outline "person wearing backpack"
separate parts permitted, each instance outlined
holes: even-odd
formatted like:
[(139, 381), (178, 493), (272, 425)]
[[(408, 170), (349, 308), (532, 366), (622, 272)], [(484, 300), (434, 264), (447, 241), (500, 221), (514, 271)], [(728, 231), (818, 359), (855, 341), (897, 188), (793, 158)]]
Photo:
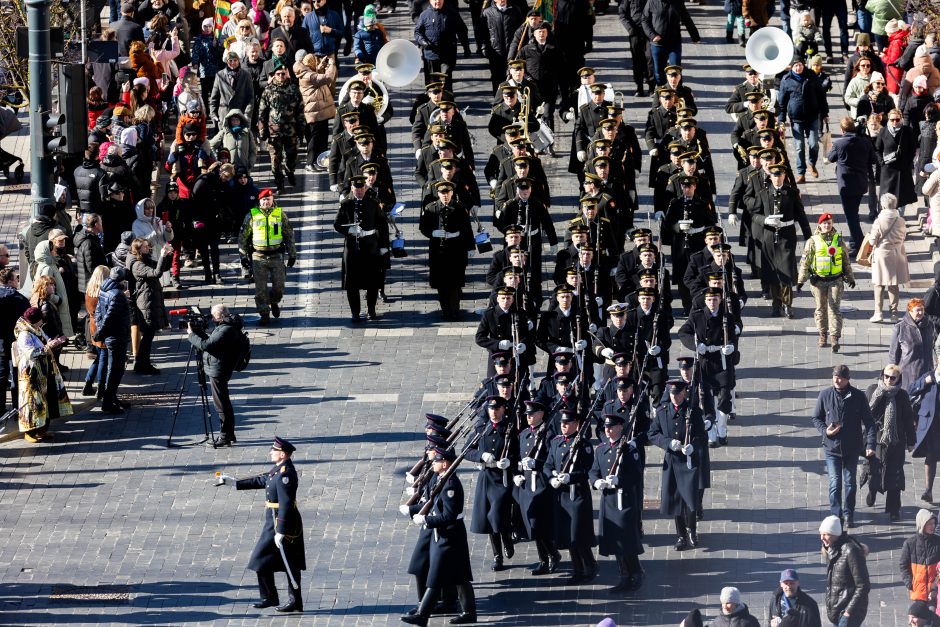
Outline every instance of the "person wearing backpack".
[(214, 405), (220, 418), (220, 436), (211, 442), (215, 448), (230, 446), (236, 441), (234, 412), (230, 397), (228, 385), (233, 373), (242, 370), (247, 364), (250, 347), (247, 335), (242, 331), (244, 325), (241, 317), (229, 312), (225, 304), (214, 304), (211, 309), (211, 315), (216, 327), (209, 333), (205, 330), (195, 330), (188, 325), (188, 340), (197, 349), (203, 352), (204, 370), (209, 381)]

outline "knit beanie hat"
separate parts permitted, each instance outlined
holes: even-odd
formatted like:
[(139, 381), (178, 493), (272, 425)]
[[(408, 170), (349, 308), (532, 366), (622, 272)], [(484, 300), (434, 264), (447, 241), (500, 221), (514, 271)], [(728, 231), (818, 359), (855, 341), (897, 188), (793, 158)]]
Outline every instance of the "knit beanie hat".
[(830, 515), (823, 520), (818, 531), (821, 533), (825, 533), (831, 535), (838, 536), (842, 536), (842, 525), (838, 516)]

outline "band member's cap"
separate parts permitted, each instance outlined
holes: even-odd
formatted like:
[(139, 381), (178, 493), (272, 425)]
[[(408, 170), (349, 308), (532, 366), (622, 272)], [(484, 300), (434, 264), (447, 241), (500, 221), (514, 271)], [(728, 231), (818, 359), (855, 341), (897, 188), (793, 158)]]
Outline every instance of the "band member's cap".
[(432, 461), (446, 461), (451, 462), (456, 460), (456, 453), (452, 448), (434, 447), (434, 453), (432, 457)]
[(618, 105), (608, 105), (607, 108), (608, 114), (612, 117), (622, 114), (624, 112), (624, 108)]
[(438, 105), (439, 109), (443, 111), (451, 110), (456, 108), (456, 106), (453, 102), (449, 101), (441, 101)]
[(723, 229), (719, 226), (712, 225), (714, 226), (709, 226), (705, 228), (704, 235), (706, 237), (711, 236), (715, 236), (715, 235), (719, 236), (723, 235)]
[(552, 292), (556, 295), (563, 294), (573, 294), (573, 290), (570, 285), (557, 285)]
[(592, 165), (596, 167), (601, 166), (609, 166), (610, 162), (609, 157), (605, 156), (595, 156), (591, 161)]
[(686, 369), (690, 368), (694, 362), (694, 357), (690, 356), (682, 356), (677, 359), (678, 365), (680, 369)]
[(515, 266), (509, 266), (504, 268), (502, 272), (502, 276), (511, 275), (520, 275), (523, 273), (523, 269), (519, 267)]
[(661, 87), (657, 88), (657, 93), (659, 97), (670, 96), (674, 96), (675, 92), (673, 89), (666, 86)]
[(749, 64), (747, 63), (742, 66), (742, 68), (747, 74), (751, 74), (752, 73), (757, 74), (758, 72)]
[(760, 146), (752, 146), (748, 147), (746, 152), (749, 157), (753, 156), (756, 157), (762, 149)]
[(623, 417), (619, 414), (613, 413), (604, 413), (604, 426), (609, 427), (619, 425), (623, 425), (625, 421)]
[(593, 145), (598, 148), (602, 147), (607, 148), (612, 147), (612, 143), (610, 140), (603, 138), (600, 138), (593, 140)]
[(620, 365), (622, 366), (628, 364), (630, 361), (630, 354), (626, 352), (617, 352), (612, 356), (612, 360), (615, 365)]
[(687, 117), (677, 121), (677, 126), (681, 128), (693, 128), (697, 127), (697, 121), (691, 117)]
[(517, 246), (511, 246), (507, 248), (507, 252), (510, 256), (513, 254), (525, 254), (525, 250), (520, 246), (516, 245)]
[(454, 191), (455, 187), (452, 182), (442, 180), (438, 181), (434, 184), (435, 189), (438, 193)]
[(508, 143), (514, 147), (526, 147), (528, 144), (527, 140), (523, 137), (519, 136)]
[(582, 207), (590, 208), (592, 207), (597, 208), (598, 202), (596, 198), (588, 196), (581, 198), (579, 202)]
[(657, 296), (657, 292), (655, 289), (647, 288), (640, 288), (637, 292), (638, 296), (644, 296), (655, 297)]
[(696, 153), (689, 151), (682, 153), (679, 157), (679, 161), (697, 161), (697, 157)]
[(775, 132), (773, 129), (763, 129), (757, 132), (758, 138), (762, 140), (767, 139), (772, 139)]
[(492, 395), (487, 397), (485, 405), (488, 408), (494, 408), (505, 407), (507, 404), (507, 400), (500, 396), (496, 395)]
[(658, 250), (656, 246), (652, 243), (648, 243), (641, 246), (637, 249), (639, 254), (645, 253), (649, 253), (658, 254)]
[(533, 32), (539, 30), (546, 29), (550, 29), (550, 23), (546, 20), (543, 19), (532, 27)]
[(625, 313), (628, 307), (627, 303), (614, 303), (607, 307), (607, 312), (613, 314), (621, 314)]
[(566, 384), (570, 383), (573, 378), (573, 374), (569, 372), (555, 372), (553, 375), (553, 379), (555, 384)]
[(595, 74), (594, 68), (585, 66), (579, 69), (577, 73), (579, 77), (587, 76)]
[(512, 356), (511, 352), (501, 351), (496, 351), (491, 354), (491, 360), (496, 364), (503, 365), (507, 363), (511, 360)]
[(675, 65), (669, 65), (664, 69), (665, 75), (676, 74), (681, 74), (682, 70), (681, 66)]
[(519, 234), (523, 233), (524, 229), (521, 225), (516, 224), (512, 224), (507, 226), (504, 232), (504, 235)]
[(260, 191), (258, 196), (259, 200), (266, 197), (273, 197), (274, 195), (274, 191), (270, 188), (266, 188)]
[(519, 134), (522, 130), (521, 126), (517, 124), (510, 124), (502, 127), (502, 132), (506, 134)]
[(530, 157), (527, 155), (520, 155), (512, 158), (513, 165), (517, 165), (522, 164), (529, 165), (530, 161)]
[(433, 81), (435, 82), (430, 82), (426, 84), (426, 91), (439, 90), (444, 90), (445, 83), (441, 81)]
[(778, 174), (786, 172), (786, 166), (781, 163), (777, 163), (768, 167), (768, 171), (773, 174)]
[(587, 172), (584, 175), (585, 182), (598, 183), (602, 182), (602, 178), (593, 173)]
[(431, 434), (426, 436), (427, 443), (429, 443), (427, 447), (429, 449), (436, 447), (441, 447), (446, 448), (448, 444), (446, 437), (435, 434)]
[(500, 88), (503, 95), (513, 95), (517, 93), (518, 89), (516, 86), (503, 83)]
[(720, 297), (723, 295), (723, 291), (721, 288), (717, 288), (709, 287), (704, 290), (704, 297)]
[(426, 417), (427, 422), (432, 423), (443, 426), (446, 426), (449, 422), (447, 418), (439, 415), (427, 413), (425, 417)]
[(577, 267), (573, 266), (569, 266), (566, 270), (566, 275), (569, 276), (576, 276), (578, 275), (578, 271)]
[(275, 436), (274, 441), (272, 445), (272, 449), (280, 451), (289, 454), (293, 453), (296, 449), (288, 440)]
[(674, 393), (683, 391), (688, 387), (688, 383), (684, 380), (680, 378), (670, 379), (667, 383), (670, 392)]
[(727, 243), (719, 243), (721, 242), (710, 245), (710, 249), (715, 252), (729, 252), (732, 250), (732, 246)]
[(518, 189), (522, 190), (523, 189), (527, 189), (531, 188), (532, 183), (532, 179), (528, 177), (520, 177), (516, 179), (515, 185)]
[(624, 389), (628, 388), (632, 385), (632, 381), (630, 377), (626, 376), (619, 376), (614, 379), (617, 389)]
[(378, 173), (379, 167), (377, 163), (371, 162), (365, 162), (360, 166), (361, 174), (373, 174)]
[(569, 232), (573, 234), (587, 234), (590, 232), (587, 226), (581, 222), (577, 222), (570, 225), (569, 228)]
[(745, 94), (745, 99), (749, 102), (758, 102), (764, 99), (764, 94), (758, 90), (753, 92), (749, 92)]
[(459, 161), (452, 157), (444, 157), (435, 161), (440, 165), (442, 169), (451, 169), (457, 165), (458, 165)]
[(724, 274), (721, 272), (711, 272), (706, 274), (706, 278), (710, 281), (716, 281), (724, 279)]
[(681, 186), (688, 186), (697, 184), (697, 177), (693, 175), (682, 175), (678, 180)]
[(595, 246), (589, 243), (586, 243), (579, 246), (578, 249), (579, 253), (591, 252), (592, 253), (596, 252)]
[(527, 65), (525, 59), (514, 59), (508, 62), (508, 67), (513, 68), (523, 68)]
[(602, 83), (592, 83), (589, 90), (593, 93), (602, 93), (606, 92), (607, 86)]
[(515, 296), (516, 292), (515, 288), (513, 288), (508, 286), (504, 286), (497, 289), (497, 295), (504, 296)]
[(676, 109), (677, 119), (681, 120), (681, 119), (685, 118), (694, 117), (695, 112), (692, 108), (685, 106), (687, 107), (677, 107)]
[(577, 413), (575, 409), (564, 408), (560, 410), (560, 422), (578, 422), (579, 420)]
[(364, 82), (360, 80), (354, 80), (349, 83), (348, 90), (351, 91), (365, 91), (366, 86)]
[(437, 82), (445, 83), (448, 77), (446, 73), (440, 72), (432, 72), (428, 74), (429, 78)]
[(355, 140), (357, 144), (367, 144), (374, 141), (375, 137), (372, 133), (362, 133), (357, 135)]
[(368, 74), (374, 71), (375, 68), (373, 64), (369, 63), (361, 63), (355, 66), (355, 70), (360, 74)]
[(774, 161), (779, 157), (779, 152), (774, 148), (767, 148), (760, 150), (758, 154), (761, 159)]
[(637, 278), (641, 281), (645, 279), (652, 279), (658, 282), (658, 275), (656, 271), (652, 269), (645, 269), (640, 271)]
[(497, 375), (494, 379), (494, 383), (498, 386), (504, 386), (502, 387), (508, 386), (512, 384), (513, 380), (512, 376), (505, 374)]
[(341, 116), (342, 120), (347, 122), (358, 121), (360, 117), (359, 111), (351, 111), (346, 113)]
[(619, 123), (616, 118), (610, 117), (611, 118), (606, 118), (600, 121), (599, 126), (602, 128), (612, 127), (616, 127)]
[(769, 119), (772, 115), (770, 111), (764, 108), (765, 109), (760, 109), (756, 110), (753, 114), (753, 118), (757, 120), (764, 120)]
[(525, 413), (530, 414), (538, 412), (543, 412), (547, 410), (544, 404), (538, 401), (525, 401)]
[(362, 187), (365, 183), (367, 178), (363, 175), (354, 175), (349, 178), (350, 183), (354, 187)]
[(430, 128), (430, 132), (433, 136), (434, 134), (441, 135), (447, 135), (447, 130), (445, 126), (441, 124), (433, 124)]
[(449, 149), (457, 151), (458, 147), (452, 140), (445, 138), (438, 142), (437, 147), (438, 150), (443, 149)]
[(452, 432), (444, 426), (429, 422), (425, 426), (425, 431), (433, 431), (432, 435), (436, 435), (437, 437), (446, 438), (450, 437)]

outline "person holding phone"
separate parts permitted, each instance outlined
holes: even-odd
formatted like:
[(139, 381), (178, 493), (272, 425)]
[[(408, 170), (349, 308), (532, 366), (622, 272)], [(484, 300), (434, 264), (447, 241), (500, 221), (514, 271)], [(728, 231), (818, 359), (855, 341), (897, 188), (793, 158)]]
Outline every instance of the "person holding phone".
[(875, 425), (865, 393), (850, 384), (851, 373), (847, 365), (842, 364), (834, 367), (832, 374), (832, 387), (825, 389), (819, 394), (812, 417), (813, 425), (821, 435), (829, 483), (829, 500), (832, 516), (838, 516), (845, 528), (857, 527), (854, 519), (856, 496), (856, 472), (863, 435), (865, 444), (865, 457), (869, 458), (875, 455)]

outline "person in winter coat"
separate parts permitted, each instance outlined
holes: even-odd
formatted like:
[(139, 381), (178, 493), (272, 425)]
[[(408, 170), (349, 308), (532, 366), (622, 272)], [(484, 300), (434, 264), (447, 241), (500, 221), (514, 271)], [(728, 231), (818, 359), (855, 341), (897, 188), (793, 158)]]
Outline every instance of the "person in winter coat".
[(889, 310), (892, 322), (897, 322), (897, 315), (900, 285), (909, 283), (910, 279), (907, 256), (904, 247), (906, 236), (906, 224), (897, 209), (897, 198), (892, 194), (883, 194), (881, 198), (882, 211), (878, 215), (867, 238), (873, 246), (871, 261), (874, 296), (874, 313), (869, 321), (878, 323), (883, 321), (884, 292), (887, 291), (889, 300)]
[(73, 172), (79, 204), (79, 211), (83, 213), (96, 212), (100, 210), (102, 199), (100, 184), (101, 180), (107, 175), (100, 166), (97, 158), (99, 147), (98, 143), (90, 143), (85, 152), (83, 161)]
[(453, 92), (453, 73), (456, 63), (458, 42), (462, 45), (467, 59), (471, 56), (467, 26), (454, 8), (445, 5), (445, 0), (430, 0), (429, 6), (417, 17), (414, 30), (414, 40), (423, 51), (425, 84), (433, 82), (431, 74), (437, 72), (446, 74), (444, 90)]
[(827, 574), (826, 605), (827, 617), (831, 623), (840, 627), (859, 627), (864, 624), (868, 609), (868, 600), (870, 589), (870, 580), (866, 562), (868, 547), (849, 535), (844, 533), (838, 516), (830, 516), (824, 519), (819, 529), (823, 556), (828, 559)]
[(383, 26), (377, 22), (373, 8), (370, 16), (370, 9), (367, 8), (353, 37), (353, 52), (356, 64), (365, 63), (375, 64), (379, 51), (389, 41)]
[(898, 26), (897, 20), (893, 20), (885, 27), (888, 38), (888, 45), (883, 51), (881, 57), (885, 65), (887, 84), (887, 89), (890, 93), (895, 95), (899, 93), (904, 75), (900, 60), (903, 53), (908, 44), (909, 31)]
[(880, 130), (875, 140), (875, 148), (881, 165), (880, 194), (892, 193), (895, 197), (899, 211), (903, 212), (903, 207), (916, 201), (916, 192), (914, 188), (913, 175), (914, 162), (918, 145), (914, 131), (910, 127), (902, 125), (903, 116), (900, 110), (894, 108), (888, 113), (886, 126)]
[[(135, 201), (133, 196), (134, 190), (139, 190), (141, 186), (132, 169), (122, 155), (122, 150), (119, 145), (113, 144), (107, 148), (106, 154), (101, 158), (101, 167), (105, 172), (106, 176), (102, 178), (99, 184), (99, 191), (104, 201), (109, 195), (112, 185), (116, 185), (125, 191), (127, 196), (125, 200), (131, 203)], [(133, 219), (132, 215), (123, 216), (128, 229)], [(111, 225), (106, 223), (105, 228), (107, 232)], [(125, 230), (120, 227), (117, 231)]]
[(524, 17), (516, 7), (509, 5), (508, 0), (496, 0), (481, 12), (486, 28), (482, 46), (484, 54), (488, 61), (492, 88), (494, 92), (507, 77), (507, 57), (512, 37), (519, 25), (523, 23)]
[(169, 269), (172, 259), (172, 248), (168, 243), (161, 249), (159, 259), (155, 262), (151, 256), (152, 247), (147, 239), (135, 238), (131, 246), (130, 254), (127, 260), (127, 268), (134, 277), (136, 284), (133, 309), (135, 320), (140, 329), (141, 337), (134, 364), (134, 372), (143, 375), (156, 375), (161, 372), (151, 364), (151, 349), (155, 334), (167, 324), (162, 288), (159, 279), (160, 275)]
[(914, 81), (911, 94), (901, 109), (904, 124), (911, 127), (914, 131), (916, 141), (920, 144), (921, 124), (926, 118), (927, 114), (927, 107), (935, 108), (933, 97), (927, 90), (927, 80), (925, 76), (919, 76)]
[(298, 79), (300, 91), (303, 101), (303, 110), (308, 132), (307, 159), (306, 172), (324, 171), (316, 165), (316, 158), (329, 147), (330, 122), (336, 114), (334, 95), (337, 73), (336, 62), (332, 56), (319, 57), (308, 53), (292, 67)]
[(209, 155), (202, 149), (202, 144), (199, 140), (200, 127), (190, 123), (182, 128), (183, 142), (176, 144), (175, 149), (168, 157), (164, 167), (170, 174), (170, 179), (177, 183), (181, 198), (190, 199), (196, 181), (209, 164)]
[(682, 49), (681, 26), (685, 27), (693, 43), (699, 43), (700, 36), (683, 0), (649, 0), (642, 11), (641, 24), (644, 32), (650, 43), (654, 77), (657, 86), (666, 85), (665, 68), (670, 65), (681, 65)]
[(915, 80), (921, 76), (925, 77), (927, 93), (932, 94), (940, 87), (940, 71), (934, 65), (931, 57), (925, 54), (914, 58), (914, 66), (906, 73), (902, 82), (900, 90), (899, 109), (903, 110), (907, 101), (911, 94)]
[(201, 101), (189, 100), (187, 103), (185, 112), (179, 116), (176, 128), (175, 139), (176, 146), (184, 142), (184, 130), (189, 126), (197, 128), (197, 143), (202, 144), (207, 138), (207, 118), (203, 107)]
[[(826, 94), (814, 72), (806, 67), (802, 59), (796, 59), (792, 65), (790, 70), (780, 81), (778, 101), (781, 113), (780, 121), (785, 123), (789, 118), (792, 128), (792, 134), (795, 142), (797, 183), (804, 183), (807, 168), (816, 179), (819, 175), (816, 166), (819, 149), (818, 145), (820, 125), (820, 120), (827, 121), (829, 113)], [(809, 164), (806, 163), (806, 147), (807, 139), (809, 146)]]
[(43, 319), (39, 308), (29, 307), (17, 321), (15, 327), (16, 342), (13, 346), (12, 355), (20, 384), (17, 402), (19, 423), (19, 429), (27, 442), (35, 443), (52, 437), (48, 433), (49, 421), (72, 414), (72, 410), (63, 381), (52, 355), (58, 341), (51, 341), (43, 330)]
[(888, 24), (891, 20), (901, 20), (903, 16), (904, 4), (901, 0), (868, 0), (864, 4), (864, 9), (872, 14), (871, 34), (875, 37), (875, 41), (879, 49), (883, 50), (887, 48), (889, 40), (886, 28)]
[(940, 420), (934, 420), (940, 410), (940, 387), (936, 384), (940, 377), (940, 368), (923, 375), (907, 387), (912, 399), (916, 399), (914, 405), (919, 405), (918, 409), (916, 442), (912, 454), (912, 458), (924, 458), (925, 480), (926, 489), (920, 498), (928, 503), (933, 501), (932, 490), (936, 472), (937, 462), (940, 457)]
[(901, 371), (903, 382), (915, 382), (922, 375), (934, 369), (933, 349), (937, 335), (931, 322), (925, 315), (925, 302), (919, 298), (911, 298), (907, 306), (907, 313), (894, 328), (888, 353), (888, 363), (897, 364)]
[[(314, 9), (303, 18), (303, 27), (307, 32), (312, 46), (304, 49), (321, 56), (336, 55), (339, 50), (344, 31), (343, 15), (329, 7), (328, 0), (314, 0)], [(296, 47), (291, 52), (296, 52)]]
[(230, 164), (221, 164), (216, 163), (196, 181), (193, 191), (193, 199), (191, 207), (193, 224), (192, 237), (193, 245), (198, 251), (203, 264), (205, 283), (221, 285), (223, 281), (219, 265), (219, 243), (221, 224), (220, 216), (228, 211), (227, 196), (228, 185), (234, 174), (234, 167)]
[(940, 260), (934, 264), (934, 282), (924, 295), (923, 299), (925, 310), (925, 315), (934, 327), (934, 331), (935, 337), (940, 337)]
[(149, 241), (153, 250), (162, 250), (164, 246), (174, 239), (173, 227), (171, 222), (162, 220), (156, 212), (156, 206), (152, 199), (146, 198), (137, 203), (135, 207), (137, 218), (133, 223), (132, 228), (135, 238), (141, 238)]
[(100, 265), (95, 268), (86, 284), (82, 285), (85, 307), (88, 314), (88, 324), (90, 348), (94, 353), (94, 360), (89, 366), (85, 375), (82, 396), (96, 396), (100, 399), (103, 398), (106, 385), (106, 376), (108, 365), (108, 353), (106, 345), (101, 341), (94, 340), (97, 329), (94, 315), (103, 282), (108, 278), (110, 269), (105, 265)]
[(49, 232), (58, 227), (56, 220), (56, 207), (52, 203), (40, 207), (39, 214), (31, 219), (29, 223), (20, 233), (18, 237), (19, 246), (25, 257), (26, 265), (23, 274), (24, 290), (32, 280), (32, 275), (29, 269), (35, 261), (34, 251), (40, 242), (47, 241)]
[(241, 70), (241, 61), (236, 51), (229, 51), (224, 54), (225, 67), (216, 76), (209, 99), (209, 115), (218, 124), (224, 119), (230, 109), (239, 109), (245, 115), (250, 118), (254, 107), (254, 95), (251, 77), (249, 73)]
[(130, 334), (131, 313), (129, 301), (124, 292), (123, 282), (129, 277), (129, 272), (121, 265), (112, 268), (107, 279), (102, 283), (94, 313), (96, 330), (92, 341), (104, 343), (108, 350), (105, 389), (103, 396), (102, 411), (111, 414), (124, 414), (123, 403), (117, 398), (117, 390), (125, 372)]
[(30, 306), (29, 299), (18, 291), (17, 286), (19, 276), (15, 268), (8, 266), (0, 269), (0, 357), (2, 361), (0, 365), (0, 413), (5, 413), (7, 409), (7, 390), (12, 380), (11, 395), (11, 402), (14, 408), (18, 405), (18, 377), (11, 377), (10, 369), (12, 358), (12, 346), (15, 341), (14, 330), (17, 320)]
[(916, 533), (904, 541), (899, 562), (899, 568), (902, 580), (909, 592), (910, 600), (935, 601), (938, 576), (938, 562), (940, 562), (940, 538), (935, 533), (938, 521), (936, 515), (925, 509), (920, 509), (915, 516)]
[(96, 267), (106, 264), (106, 258), (102, 243), (102, 225), (100, 216), (93, 213), (85, 213), (82, 217), (80, 228), (76, 232), (73, 238), (79, 290), (84, 295), (84, 288)]
[[(65, 254), (64, 247), (53, 247), (50, 240), (38, 243), (34, 251), (35, 267), (32, 277), (34, 281), (42, 276), (51, 276), (55, 283), (55, 293), (61, 298), (56, 304), (63, 335), (70, 337), (75, 334), (72, 324), (67, 289), (63, 278), (57, 264), (56, 255)], [(29, 290), (33, 287), (30, 283)], [(25, 285), (22, 291), (27, 289)]]
[(874, 505), (877, 492), (886, 493), (885, 509), (892, 523), (900, 520), (901, 494), (905, 487), (904, 466), (906, 449), (914, 445), (916, 438), (914, 423), (915, 415), (907, 392), (903, 386), (903, 379), (900, 368), (893, 364), (887, 364), (877, 382), (869, 386), (866, 391), (876, 430), (876, 440), (875, 455), (868, 459), (862, 473), (862, 484), (867, 478), (869, 488), (865, 504), (870, 507)]
[(928, 198), (929, 210), (928, 219), (925, 224), (925, 228), (928, 235), (934, 237), (940, 236), (940, 169), (935, 164), (931, 163), (926, 167), (929, 167), (930, 174), (923, 186), (921, 191)]
[(856, 60), (856, 64), (852, 71), (851, 76), (845, 86), (843, 93), (843, 100), (845, 104), (849, 109), (850, 115), (854, 120), (857, 116), (857, 109), (859, 101), (865, 97), (865, 90), (875, 75), (879, 76), (883, 82), (883, 74), (873, 70), (873, 60), (867, 57), (861, 57)]
[(723, 587), (720, 594), (721, 612), (710, 624), (715, 627), (760, 627), (760, 621), (749, 613), (747, 605), (743, 603), (739, 589), (735, 587)]
[(250, 118), (246, 117), (240, 110), (232, 108), (228, 113), (220, 130), (209, 143), (212, 150), (216, 152), (221, 148), (228, 149), (233, 165), (250, 169), (254, 167), (257, 157), (257, 145), (250, 124)]
[(214, 19), (208, 17), (202, 21), (201, 32), (194, 37), (191, 46), (191, 66), (196, 69), (201, 86), (201, 93), (205, 99), (212, 91), (216, 75), (222, 67), (222, 45), (216, 38), (214, 32)]
[(859, 99), (856, 108), (856, 117), (868, 117), (874, 114), (885, 116), (890, 110), (895, 108), (894, 101), (885, 88), (885, 79), (877, 72), (872, 74), (870, 83), (864, 87), (863, 94)]
[[(800, 588), (799, 574), (793, 569), (786, 569), (781, 573), (779, 586), (772, 595), (768, 610), (768, 623), (770, 627), (781, 627), (785, 624), (794, 627), (821, 627), (821, 619), (817, 602)], [(788, 621), (784, 624), (784, 618)]]
[(861, 32), (856, 35), (856, 49), (848, 59), (845, 68), (843, 85), (848, 85), (851, 81), (856, 69), (859, 60), (863, 57), (869, 59), (871, 66), (871, 71), (877, 71), (884, 74), (885, 68), (883, 63), (878, 55), (872, 48), (870, 39), (870, 35), (865, 32)]

